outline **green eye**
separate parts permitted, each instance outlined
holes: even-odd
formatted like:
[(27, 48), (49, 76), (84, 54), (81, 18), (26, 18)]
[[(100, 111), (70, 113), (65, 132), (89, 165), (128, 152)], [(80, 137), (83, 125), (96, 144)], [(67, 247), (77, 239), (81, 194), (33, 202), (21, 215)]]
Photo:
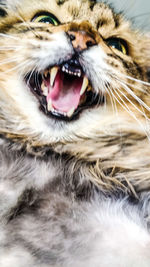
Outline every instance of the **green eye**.
[(111, 38), (107, 40), (107, 42), (108, 46), (112, 46), (111, 47), (116, 49), (120, 51), (125, 55), (128, 55), (128, 48), (126, 42), (124, 40), (115, 38)]
[(39, 14), (35, 16), (32, 20), (32, 21), (42, 23), (51, 24), (55, 26), (59, 25), (60, 24), (58, 20), (53, 14), (47, 13), (42, 13), (44, 14)]

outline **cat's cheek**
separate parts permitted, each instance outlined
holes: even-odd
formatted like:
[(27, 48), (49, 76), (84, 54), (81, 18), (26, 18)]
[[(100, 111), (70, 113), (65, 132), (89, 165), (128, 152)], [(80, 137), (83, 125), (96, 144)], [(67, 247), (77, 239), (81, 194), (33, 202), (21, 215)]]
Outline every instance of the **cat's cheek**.
[(25, 51), (26, 52), (22, 51), (22, 57), (24, 61), (26, 58), (30, 58), (29, 70), (30, 69), (31, 71), (34, 67), (35, 68), (39, 71), (43, 70), (50, 66), (61, 64), (64, 61), (68, 61), (66, 60), (70, 59), (73, 54), (73, 49), (71, 45), (66, 36), (65, 32), (57, 32), (59, 33), (51, 34), (49, 35), (49, 39), (45, 41), (36, 40), (32, 39), (26, 42), (25, 40)]

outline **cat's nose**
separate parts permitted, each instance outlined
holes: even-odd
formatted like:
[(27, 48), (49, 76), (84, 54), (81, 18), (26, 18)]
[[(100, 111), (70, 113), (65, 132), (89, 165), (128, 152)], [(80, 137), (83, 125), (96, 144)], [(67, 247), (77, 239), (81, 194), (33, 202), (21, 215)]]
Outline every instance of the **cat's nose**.
[(81, 52), (81, 51), (85, 50), (90, 47), (96, 45), (96, 41), (85, 31), (70, 31), (69, 30), (68, 35), (72, 43), (73, 47), (77, 52)]

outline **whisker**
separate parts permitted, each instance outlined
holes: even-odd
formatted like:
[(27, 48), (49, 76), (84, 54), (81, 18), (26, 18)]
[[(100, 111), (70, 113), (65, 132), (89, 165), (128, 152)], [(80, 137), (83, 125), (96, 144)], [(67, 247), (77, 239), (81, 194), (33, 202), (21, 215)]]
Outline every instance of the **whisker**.
[(112, 97), (110, 88), (108, 84), (108, 82), (105, 87), (107, 93), (108, 93), (111, 103), (113, 111), (114, 114), (116, 110), (116, 108), (115, 104), (116, 104), (113, 97)]
[(27, 28), (36, 36), (34, 37), (39, 37), (39, 36), (33, 29), (33, 27), (32, 29), (30, 25), (27, 20), (26, 22), (23, 17), (21, 16), (23, 15), (18, 14), (18, 18), (21, 19), (21, 20), (26, 27), (27, 25)]
[(139, 109), (126, 95), (118, 88), (116, 86), (116, 88), (121, 94), (133, 107), (141, 114), (149, 121), (150, 121), (150, 120), (146, 115), (146, 114)]
[[(111, 93), (112, 95), (115, 99), (120, 105), (123, 109), (125, 109), (131, 116), (131, 112), (129, 108), (125, 102), (125, 106), (121, 103), (115, 95), (111, 89)], [(119, 93), (117, 93), (114, 89), (114, 91), (118, 96), (120, 100), (124, 103), (124, 102), (120, 96)], [(133, 113), (132, 116), (134, 115)], [(134, 117), (135, 119), (135, 116)]]
[(10, 63), (14, 62), (18, 62), (16, 61), (22, 57), (19, 56), (17, 57), (13, 57), (3, 61), (0, 61), (0, 66)]
[[(148, 106), (147, 105), (147, 104), (138, 97), (127, 85), (127, 83), (123, 81), (123, 82), (119, 79), (118, 78), (116, 75), (112, 75), (113, 78), (116, 78), (114, 79), (120, 83), (120, 85), (122, 85), (124, 89), (125, 89), (127, 93), (131, 95), (137, 102), (147, 110), (150, 111), (150, 107)], [(133, 85), (128, 84), (131, 86)], [(148, 84), (150, 85), (149, 82)]]
[[(21, 69), (19, 65), (19, 71), (18, 72), (20, 80), (21, 79), (23, 78), (24, 80), (24, 78), (26, 74), (25, 75), (26, 71), (25, 73), (25, 68), (31, 63), (29, 62), (31, 61), (27, 60), (24, 62), (25, 64), (21, 66)], [(32, 72), (35, 70), (33, 68)], [(35, 68), (35, 67), (34, 66), (34, 68)], [(31, 74), (32, 74), (33, 73), (31, 73)]]
[(38, 89), (40, 89), (40, 86), (38, 76), (39, 72), (37, 73), (36, 71), (35, 76), (35, 82)]
[(148, 82), (143, 81), (132, 77), (124, 74), (122, 73), (120, 73), (118, 74), (130, 80), (135, 81), (144, 85), (149, 86), (150, 86), (150, 83)]
[[(119, 113), (118, 112), (116, 100), (113, 96), (113, 95), (110, 85), (108, 88), (109, 94), (111, 95), (111, 99), (112, 97), (114, 104), (116, 113), (115, 111), (116, 114), (116, 117), (119, 122)], [(119, 131), (120, 139), (122, 138), (121, 132), (120, 123), (118, 123), (119, 127)]]
[(5, 51), (15, 50), (16, 51), (24, 48), (24, 46), (4, 46), (6, 47), (0, 46), (0, 51), (4, 51), (7, 50)]
[(129, 107), (122, 98), (116, 90), (114, 88), (114, 91), (122, 102), (122, 104), (114, 94), (112, 91), (112, 93), (116, 100), (122, 107), (125, 111), (127, 111), (128, 114), (133, 117), (144, 131), (144, 132), (149, 140), (150, 142), (150, 136), (149, 131), (146, 130), (143, 125), (140, 121), (130, 109)]
[(126, 91), (128, 93), (141, 105), (147, 110), (150, 111), (150, 107), (148, 105), (147, 107), (147, 103), (146, 105), (144, 101), (143, 101), (136, 95), (134, 93), (131, 89), (122, 82), (118, 81), (123, 87)]
[(20, 38), (15, 36), (13, 36), (9, 34), (0, 33), (0, 37), (4, 37), (12, 39), (17, 40), (17, 41), (21, 39)]
[(28, 87), (30, 87), (29, 83), (30, 83), (31, 78), (36, 68), (37, 67), (34, 67), (30, 74), (28, 79), (27, 82)]
[[(126, 81), (123, 81), (124, 84), (128, 85), (133, 88), (136, 89), (141, 92), (145, 93), (147, 91), (144, 89), (139, 87), (134, 84), (130, 83)], [(112, 76), (118, 81), (122, 82), (122, 80), (121, 80), (115, 75), (110, 75)]]
[(13, 68), (10, 69), (2, 73), (6, 73), (5, 74), (10, 72), (16, 70), (24, 65), (26, 66), (24, 67), (30, 66), (31, 62), (30, 60), (25, 60), (27, 61), (22, 62)]

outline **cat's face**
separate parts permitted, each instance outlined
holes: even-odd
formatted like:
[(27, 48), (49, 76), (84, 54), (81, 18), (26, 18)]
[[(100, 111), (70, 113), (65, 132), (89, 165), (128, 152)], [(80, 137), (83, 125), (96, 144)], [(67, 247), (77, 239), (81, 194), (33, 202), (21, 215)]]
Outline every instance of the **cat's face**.
[(6, 0), (1, 4), (0, 17), (0, 116), (0, 125), (1, 131), (11, 136), (22, 138), (37, 145), (48, 144), (59, 141), (73, 141), (79, 138), (92, 138), (96, 136), (115, 135), (128, 131), (143, 131), (141, 124), (145, 127), (146, 122), (145, 118), (149, 103), (148, 93), (146, 84), (136, 81), (140, 80), (147, 81), (146, 74), (146, 55), (147, 44), (143, 37), (130, 29), (129, 23), (124, 21), (121, 15), (116, 15), (109, 7), (102, 3), (94, 3), (94, 1), (66, 0), (20, 0), (12, 1)]

